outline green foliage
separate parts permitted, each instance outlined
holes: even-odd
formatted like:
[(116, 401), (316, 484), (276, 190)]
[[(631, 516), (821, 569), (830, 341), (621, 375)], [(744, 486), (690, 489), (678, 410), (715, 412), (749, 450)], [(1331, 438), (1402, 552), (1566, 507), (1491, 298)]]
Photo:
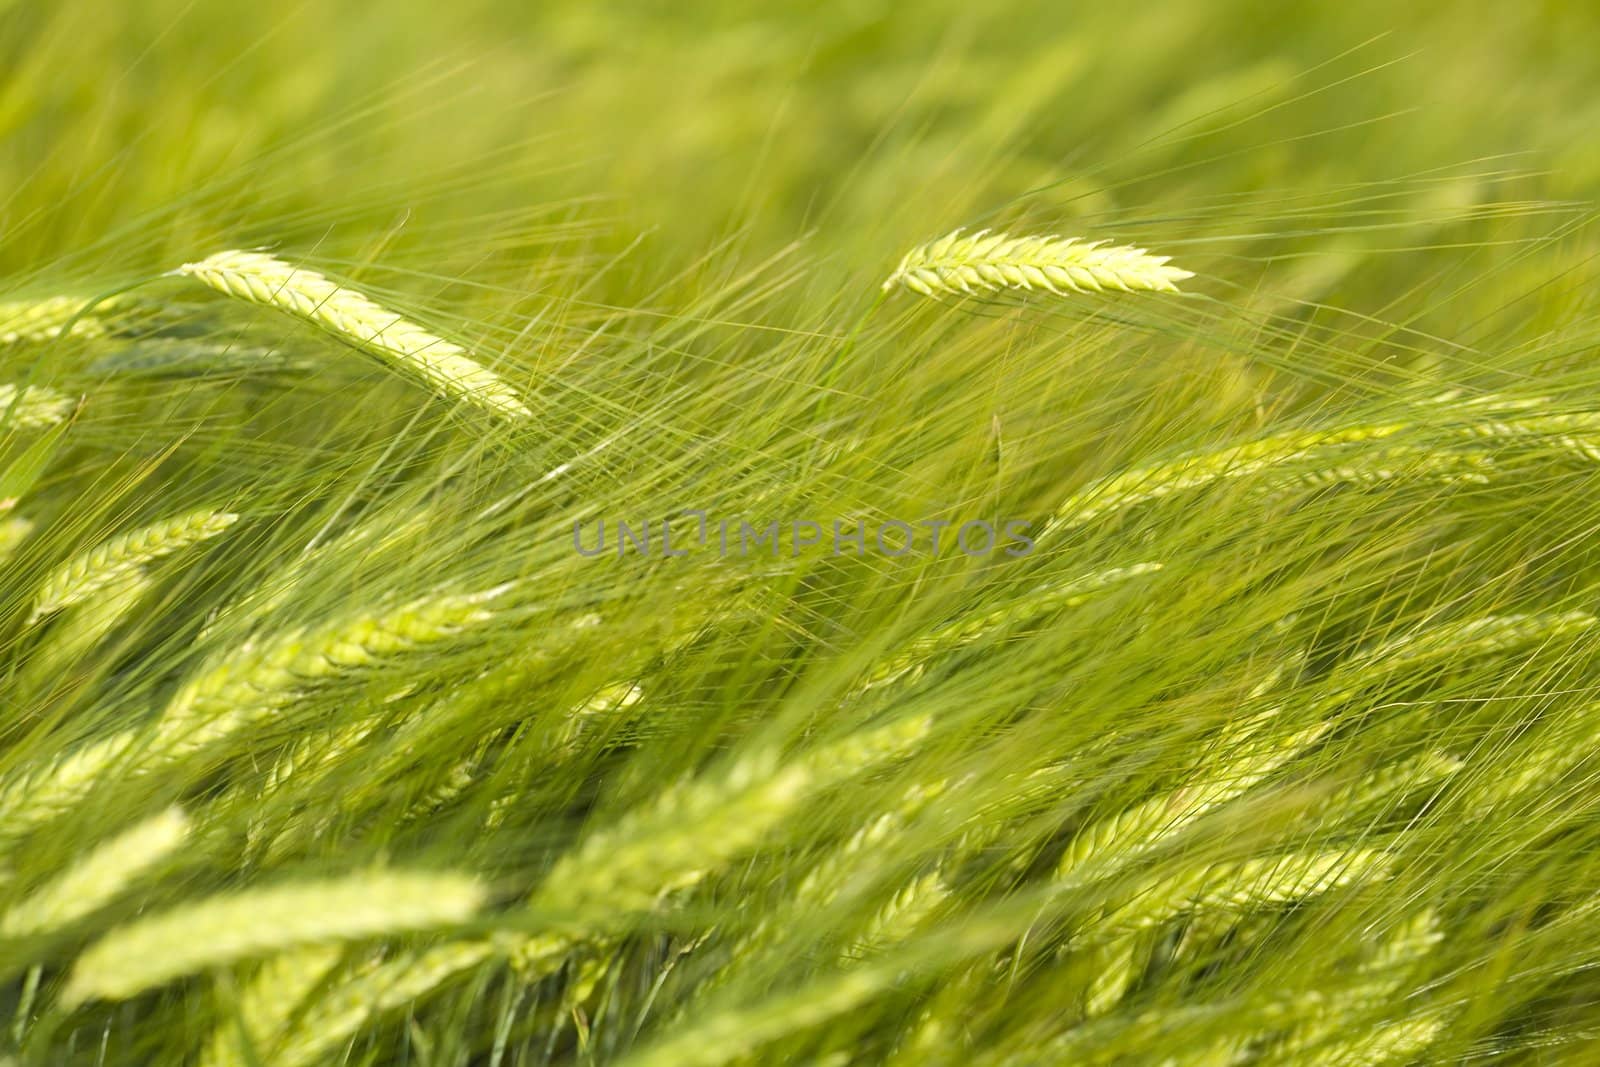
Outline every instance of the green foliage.
[(0, 1065), (1058, 1064), (1587, 1062), (1600, 998), (1600, 668), (1597, 664), (1600, 258), (1591, 203), (1600, 187), (1591, 5), (1153, 4), (538, 4), (499, 1), (0, 5)]

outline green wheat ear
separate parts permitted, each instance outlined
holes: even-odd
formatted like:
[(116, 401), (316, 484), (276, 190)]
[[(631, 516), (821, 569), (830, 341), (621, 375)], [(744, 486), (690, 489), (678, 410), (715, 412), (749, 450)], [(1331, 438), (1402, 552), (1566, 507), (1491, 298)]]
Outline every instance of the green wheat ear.
[(1053, 236), (1014, 237), (982, 230), (963, 236), (961, 229), (910, 250), (882, 287), (886, 292), (899, 284), (924, 295), (965, 294), (1006, 289), (1041, 289), (1059, 294), (1087, 291), (1178, 291), (1176, 282), (1193, 276), (1192, 272), (1168, 265), (1169, 257), (1152, 255), (1142, 248)]

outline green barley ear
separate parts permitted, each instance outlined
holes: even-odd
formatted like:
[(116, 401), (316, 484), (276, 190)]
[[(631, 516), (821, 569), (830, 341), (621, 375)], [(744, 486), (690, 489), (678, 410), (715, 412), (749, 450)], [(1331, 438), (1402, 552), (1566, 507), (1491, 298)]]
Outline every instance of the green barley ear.
[(248, 1048), (255, 1052), (257, 1061), (274, 1049), (294, 1022), (307, 998), (324, 985), (343, 957), (345, 951), (340, 946), (318, 945), (286, 952), (266, 961), (240, 992), (231, 1017), (220, 1022), (200, 1055), (200, 1067), (249, 1067), (243, 1049)]
[(106, 330), (100, 318), (88, 315), (74, 319), (91, 301), (81, 297), (56, 296), (35, 300), (23, 300), (0, 303), (0, 345), (47, 341), (61, 336), (64, 328), (68, 336), (90, 338), (102, 336)]
[(1385, 878), (1392, 872), (1392, 857), (1382, 850), (1360, 848), (1302, 852), (1240, 861), (1196, 865), (1188, 872), (1175, 878), (1150, 881), (1084, 933), (1089, 944), (1108, 936), (1155, 928), (1183, 914), (1214, 912), (1241, 913), (1268, 906), (1302, 902), (1340, 888)]
[(1192, 272), (1168, 265), (1168, 257), (1152, 255), (1142, 248), (1053, 236), (1013, 237), (982, 230), (965, 237), (959, 229), (941, 238), (910, 250), (882, 287), (886, 292), (900, 285), (924, 295), (972, 293), (1005, 289), (1044, 290), (1058, 294), (1088, 291), (1178, 291), (1176, 282), (1193, 276)]
[(111, 902), (141, 876), (177, 850), (188, 837), (190, 822), (180, 809), (173, 808), (145, 820), (85, 855), (61, 874), (0, 916), (0, 937), (19, 938), (50, 933), (65, 928)]
[(448, 941), (425, 949), (404, 950), (380, 965), (351, 976), (327, 989), (325, 993), (309, 1003), (306, 1012), (289, 1026), (281, 1042), (272, 1048), (275, 1067), (305, 1067), (326, 1061), (327, 1056), (350, 1040), (361, 1028), (435, 990), (444, 983), (489, 961), (497, 952), (492, 942), (479, 940)]
[(441, 395), (466, 401), (505, 418), (522, 419), (533, 414), (503, 379), (471, 358), (462, 347), (439, 337), (354, 290), (340, 286), (314, 271), (294, 266), (260, 252), (226, 251), (178, 268), (177, 273), (189, 276), (231, 297), (280, 310), (323, 329), (350, 346), (373, 355), (402, 373), (414, 376)]
[(604, 907), (613, 913), (649, 909), (662, 894), (691, 887), (723, 865), (757, 845), (809, 799), (856, 774), (910, 753), (931, 733), (931, 718), (920, 716), (848, 737), (785, 764), (770, 749), (743, 758), (724, 776), (696, 780), (664, 792), (653, 806), (624, 816), (613, 826), (594, 833), (555, 864), (533, 899), (534, 906), (573, 913)]
[(193, 753), (289, 705), (310, 690), (334, 680), (378, 667), (396, 658), (451, 639), (493, 618), (486, 604), (510, 588), (504, 585), (482, 592), (428, 596), (386, 609), (356, 613), (319, 626), (294, 629), (267, 640), (247, 642), (215, 661), (178, 689), (156, 723), (155, 750), (164, 757), (175, 758)]
[(91, 999), (123, 1000), (205, 969), (305, 946), (337, 943), (422, 931), (460, 924), (470, 919), (486, 901), (487, 891), (474, 877), (456, 873), (376, 871), (340, 879), (294, 883), (215, 896), (116, 928), (81, 954), (62, 994), (62, 1003), (71, 1007)]
[(8, 501), (0, 501), (0, 563), (4, 563), (31, 534), (34, 526), (32, 521), (22, 517), (3, 517)]
[(39, 385), (20, 387), (11, 383), (0, 383), (0, 426), (26, 430), (43, 428), (58, 424), (70, 414), (74, 403), (70, 398), (54, 390)]
[(99, 593), (137, 579), (146, 564), (221, 534), (238, 520), (238, 514), (223, 512), (195, 512), (117, 535), (65, 563), (49, 577), (36, 595), (31, 621), (82, 602)]

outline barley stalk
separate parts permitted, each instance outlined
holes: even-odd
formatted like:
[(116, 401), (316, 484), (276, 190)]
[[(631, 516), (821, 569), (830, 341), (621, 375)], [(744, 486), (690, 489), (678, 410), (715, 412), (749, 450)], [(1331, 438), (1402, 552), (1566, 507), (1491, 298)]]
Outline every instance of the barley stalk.
[(961, 229), (909, 251), (882, 287), (886, 291), (900, 285), (927, 296), (1008, 289), (1043, 290), (1055, 293), (1090, 291), (1177, 291), (1176, 282), (1193, 276), (1192, 272), (1168, 265), (1168, 257), (1153, 255), (1141, 248), (1052, 236), (1013, 237), (984, 230), (965, 236)]
[(65, 563), (47, 578), (36, 594), (31, 621), (82, 602), (101, 592), (138, 578), (147, 564), (219, 535), (233, 525), (240, 517), (234, 513), (201, 511), (187, 514), (117, 535)]
[(301, 882), (216, 896), (183, 906), (117, 928), (88, 948), (79, 958), (62, 993), (63, 1005), (75, 1005), (90, 999), (122, 1000), (205, 969), (299, 947), (416, 932), (467, 922), (482, 905), (488, 894), (473, 877), (454, 873), (375, 871), (335, 880)]
[(441, 338), (396, 313), (383, 308), (359, 292), (338, 285), (314, 271), (295, 267), (263, 252), (226, 251), (178, 268), (178, 272), (235, 298), (280, 310), (320, 327), (355, 348), (373, 355), (400, 371), (415, 376), (441, 395), (470, 402), (495, 414), (516, 420), (533, 414), (500, 376), (473, 360), (461, 346)]

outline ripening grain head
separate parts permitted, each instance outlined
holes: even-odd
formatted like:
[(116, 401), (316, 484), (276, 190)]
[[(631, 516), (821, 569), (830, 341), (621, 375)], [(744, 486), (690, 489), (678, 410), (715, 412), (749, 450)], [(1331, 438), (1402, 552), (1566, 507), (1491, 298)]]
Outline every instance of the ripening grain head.
[(180, 809), (173, 808), (142, 821), (86, 854), (62, 873), (0, 916), (0, 936), (16, 938), (44, 934), (66, 927), (114, 900), (142, 875), (174, 852), (187, 838), (190, 822)]
[(36, 595), (32, 619), (38, 618), (81, 602), (100, 592), (138, 577), (146, 564), (221, 534), (236, 522), (239, 516), (233, 513), (204, 511), (187, 514), (117, 535), (65, 563), (47, 579)]
[(442, 395), (472, 403), (503, 417), (517, 419), (531, 417), (531, 412), (502, 378), (470, 357), (461, 346), (441, 338), (350, 288), (339, 286), (322, 275), (258, 252), (228, 251), (179, 267), (178, 271), (234, 298), (278, 309), (317, 326), (355, 348), (370, 353), (396, 369), (418, 378)]
[(89, 338), (101, 336), (105, 331), (103, 323), (93, 316), (75, 317), (91, 302), (81, 297), (57, 296), (35, 300), (0, 303), (0, 345), (50, 340), (61, 336), (64, 330), (68, 336)]
[(10, 426), (19, 429), (39, 429), (60, 423), (72, 412), (73, 400), (58, 392), (38, 385), (21, 387), (11, 383), (0, 383), (0, 427)]
[(117, 928), (90, 947), (79, 958), (61, 998), (73, 1005), (91, 999), (124, 999), (207, 968), (310, 945), (351, 941), (427, 930), (464, 923), (484, 904), (487, 890), (473, 877), (455, 873), (376, 871), (339, 879), (300, 882), (215, 896), (154, 915)]
[(983, 230), (965, 236), (959, 229), (942, 238), (910, 250), (883, 285), (885, 291), (900, 285), (925, 295), (964, 294), (1005, 289), (1042, 289), (1050, 292), (1151, 291), (1178, 292), (1176, 282), (1193, 276), (1192, 272), (1168, 265), (1168, 257), (1152, 255), (1142, 248), (1051, 236), (1012, 237)]

